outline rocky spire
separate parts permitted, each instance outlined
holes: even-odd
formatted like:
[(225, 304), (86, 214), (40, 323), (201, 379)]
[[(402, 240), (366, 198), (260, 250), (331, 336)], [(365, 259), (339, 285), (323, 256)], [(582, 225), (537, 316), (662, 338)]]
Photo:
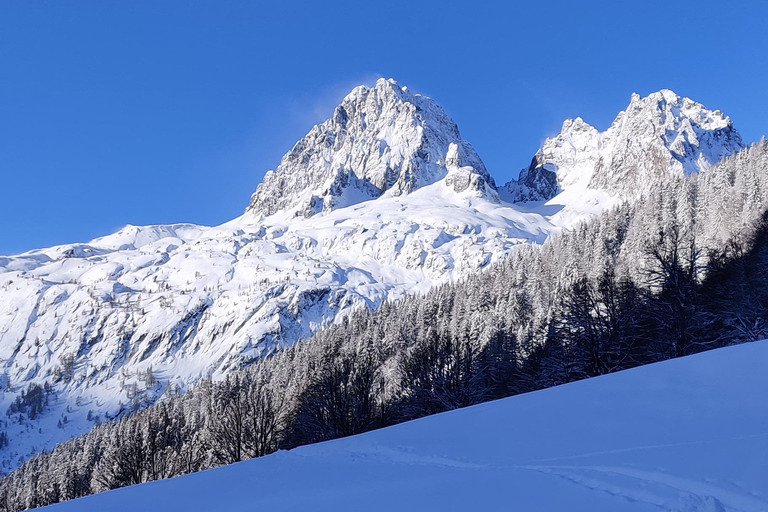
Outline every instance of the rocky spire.
[(347, 95), (328, 120), (316, 126), (284, 156), (276, 170), (268, 172), (254, 194), (246, 211), (267, 216), (283, 211), (306, 217), (388, 194), (395, 196), (408, 193), (446, 178), (448, 171), (446, 156), (451, 145), (455, 145), (454, 163), (472, 176), (453, 180), (453, 188), (459, 192), (471, 187), (479, 193), (495, 196), (495, 186), (482, 161), (470, 144), (462, 139), (454, 121), (430, 98), (413, 93), (393, 80), (378, 79), (374, 87), (359, 86)]

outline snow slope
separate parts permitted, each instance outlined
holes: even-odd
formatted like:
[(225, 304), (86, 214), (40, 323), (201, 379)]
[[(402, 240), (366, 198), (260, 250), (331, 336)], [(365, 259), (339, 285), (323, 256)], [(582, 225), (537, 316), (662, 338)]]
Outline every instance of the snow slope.
[(53, 512), (184, 510), (188, 512), (269, 510), (274, 511), (304, 510), (323, 511), (460, 510), (589, 511), (755, 512), (768, 510), (768, 406), (764, 397), (768, 386), (768, 340), (712, 351), (425, 418), (365, 434), (306, 447), (182, 477), (112, 491), (48, 507)]
[[(501, 201), (493, 180), (470, 144), (462, 139), (455, 123), (430, 99), (382, 78), (374, 87), (357, 87), (345, 98), (329, 120), (313, 128), (259, 184), (244, 215), (215, 228), (188, 224), (130, 227), (88, 243), (64, 245), (0, 258), (0, 414), (31, 384), (49, 383), (54, 391), (48, 409), (36, 420), (0, 417), (0, 426), (13, 442), (0, 451), (0, 472), (13, 468), (20, 459), (90, 429), (96, 420), (129, 412), (209, 375), (216, 377), (335, 322), (355, 308), (368, 307), (468, 275), (509, 254), (520, 243), (541, 243), (548, 235), (613, 206), (621, 197), (607, 188), (569, 187), (548, 203), (513, 204)], [(723, 120), (699, 108), (674, 110), (675, 123), (721, 131)], [(733, 148), (733, 137), (720, 138), (720, 147), (702, 133), (690, 143), (693, 152), (707, 140), (706, 158), (728, 154)], [(655, 131), (643, 131), (631, 141), (639, 147), (656, 147)], [(648, 127), (632, 116), (621, 123), (621, 134)], [(572, 158), (592, 160), (584, 140), (572, 146)]]

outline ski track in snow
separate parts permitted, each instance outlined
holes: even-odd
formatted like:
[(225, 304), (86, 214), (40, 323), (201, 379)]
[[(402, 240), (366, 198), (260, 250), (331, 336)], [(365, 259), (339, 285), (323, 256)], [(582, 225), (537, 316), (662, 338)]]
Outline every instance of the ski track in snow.
[[(659, 471), (653, 471), (623, 467), (575, 466), (522, 466), (522, 468), (559, 476), (580, 485), (596, 490), (623, 497), (631, 501), (640, 501), (653, 504), (672, 512), (726, 511), (741, 512), (765, 512), (768, 508), (768, 502), (758, 499), (750, 491), (736, 492), (711, 484)], [(670, 489), (680, 495), (670, 503), (667, 495)]]
[[(379, 445), (371, 445), (364, 448), (344, 452), (349, 459), (355, 462), (369, 463), (373, 461), (392, 464), (424, 466), (458, 470), (492, 471), (507, 470), (527, 470), (555, 476), (592, 490), (627, 499), (631, 502), (642, 502), (657, 506), (670, 512), (768, 512), (768, 501), (759, 498), (756, 492), (743, 489), (730, 490), (710, 482), (704, 482), (665, 472), (661, 469), (651, 470), (620, 466), (510, 465), (485, 464), (443, 456), (419, 454), (407, 448), (396, 448)], [(566, 457), (545, 459), (553, 461), (557, 460), (593, 457), (597, 455), (617, 454), (683, 446), (704, 445), (717, 441), (742, 440), (768, 436), (768, 434), (755, 435), (685, 443), (660, 444), (588, 453)], [(288, 452), (290, 456), (305, 457), (322, 456), (322, 454)], [(729, 482), (732, 487), (740, 487), (733, 482)]]
[[(627, 453), (637, 451), (684, 446), (691, 446), (702, 445), (722, 440), (723, 439), (694, 441), (679, 443), (672, 443), (653, 445), (646, 445), (619, 449), (585, 453), (582, 454), (541, 459), (542, 462), (557, 461), (590, 457), (601, 455), (607, 455)], [(738, 440), (751, 439), (763, 437), (768, 437), (768, 433), (743, 436), (738, 436), (730, 438), (727, 440)]]

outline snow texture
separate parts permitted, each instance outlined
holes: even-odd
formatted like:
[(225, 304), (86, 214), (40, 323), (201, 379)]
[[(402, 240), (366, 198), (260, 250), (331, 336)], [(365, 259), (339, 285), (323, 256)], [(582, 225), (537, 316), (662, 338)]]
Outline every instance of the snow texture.
[(204, 472), (102, 493), (48, 507), (53, 512), (127, 511), (300, 510), (326, 511), (457, 510), (518, 510), (588, 512), (655, 511), (686, 512), (755, 512), (768, 510), (768, 490), (765, 456), (768, 451), (768, 411), (764, 402), (768, 378), (763, 366), (768, 357), (768, 340), (725, 348), (445, 413), (348, 438), (308, 446)]

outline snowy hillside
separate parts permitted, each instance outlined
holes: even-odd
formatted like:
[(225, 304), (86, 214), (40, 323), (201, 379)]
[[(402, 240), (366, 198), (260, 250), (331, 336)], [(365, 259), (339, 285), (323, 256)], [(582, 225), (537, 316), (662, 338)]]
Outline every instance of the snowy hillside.
[(43, 510), (62, 512), (157, 510), (213, 511), (218, 510), (471, 510), (590, 511), (756, 512), (768, 510), (768, 486), (764, 454), (768, 453), (768, 412), (764, 395), (768, 385), (764, 364), (768, 357), (768, 342), (763, 341), (716, 350), (442, 414), (345, 439), (305, 447), (183, 477), (129, 487), (55, 505)]
[[(616, 204), (619, 197), (612, 188), (570, 188), (570, 196), (558, 204), (516, 204), (500, 201), (496, 186), (472, 146), (461, 138), (455, 123), (431, 99), (415, 94), (391, 80), (379, 80), (373, 88), (359, 87), (347, 96), (329, 120), (313, 128), (263, 179), (243, 216), (217, 227), (188, 225), (129, 227), (89, 243), (58, 246), (0, 259), (0, 413), (32, 385), (49, 385), (48, 406), (36, 418), (12, 416), (0, 427), (13, 441), (0, 452), (0, 471), (14, 467), (19, 459), (91, 428), (97, 421), (123, 414), (185, 388), (203, 376), (221, 377), (232, 369), (317, 331), (359, 307), (376, 307), (384, 301), (460, 278), (506, 256), (520, 243), (541, 243), (548, 235)], [(668, 145), (683, 155), (695, 155), (699, 167), (741, 146), (737, 133), (717, 114), (690, 107), (687, 98), (681, 108), (671, 107), (686, 143)], [(588, 140), (569, 149), (576, 160), (592, 162)], [(654, 147), (656, 131), (632, 139), (632, 147)], [(624, 120), (617, 134), (648, 126)], [(620, 148), (622, 138), (602, 136), (601, 142)], [(686, 129), (698, 126), (694, 139)], [(660, 163), (674, 167), (677, 160)]]
[[(60, 429), (45, 429), (51, 439), (40, 438), (37, 425), (12, 423), (7, 430), (15, 441), (12, 450), (24, 450), (24, 431), (29, 430), (35, 446), (48, 445), (73, 429), (89, 429), (81, 419), (115, 413), (130, 404), (139, 405), (209, 374), (220, 376), (244, 362), (308, 335), (356, 307), (375, 307), (386, 298), (423, 290), (486, 265), (509, 252), (519, 242), (541, 242), (554, 228), (541, 216), (522, 213), (510, 205), (501, 207), (481, 199), (462, 197), (438, 183), (401, 198), (388, 198), (292, 223), (275, 218), (263, 222), (248, 215), (217, 228), (192, 226), (132, 227), (87, 244), (41, 250), (6, 259), (0, 279), (4, 297), (0, 328), (4, 335), (0, 354), (12, 386), (19, 392), (27, 382), (50, 382), (60, 394), (47, 416), (54, 426), (67, 415), (67, 423)], [(5, 393), (6, 408), (15, 394)]]

